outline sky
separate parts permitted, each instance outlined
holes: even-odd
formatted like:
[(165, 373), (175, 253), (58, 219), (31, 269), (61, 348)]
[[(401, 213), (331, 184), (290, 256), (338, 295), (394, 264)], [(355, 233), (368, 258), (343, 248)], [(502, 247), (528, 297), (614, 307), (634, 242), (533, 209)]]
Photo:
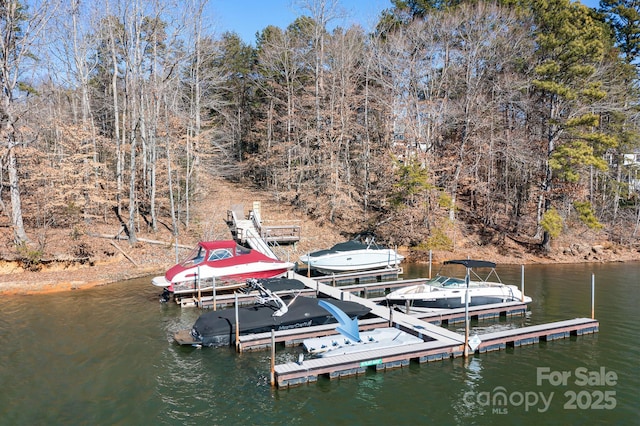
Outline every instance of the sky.
[[(274, 25), (284, 29), (300, 15), (309, 15), (309, 11), (303, 11), (298, 5), (305, 2), (296, 0), (211, 0), (208, 4), (208, 14), (212, 20), (211, 24), (219, 34), (228, 31), (236, 32), (247, 43), (255, 44), (255, 34), (269, 25)], [(392, 7), (391, 0), (340, 0), (339, 5), (343, 9), (345, 18), (335, 21), (334, 24), (349, 27), (353, 24), (358, 23), (366, 30), (373, 29), (381, 11)]]
[[(237, 32), (244, 42), (255, 45), (255, 34), (269, 25), (273, 25), (284, 29), (298, 17), (309, 13), (301, 9), (300, 4), (312, 0), (210, 0), (208, 7), (209, 24), (214, 28), (216, 33), (221, 34), (226, 31)], [(356, 23), (360, 24), (365, 30), (372, 30), (379, 17), (381, 11), (392, 7), (391, 0), (339, 0), (339, 4), (345, 13), (345, 17), (339, 21), (335, 20), (334, 25), (340, 25), (346, 28)], [(590, 7), (598, 7), (599, 0), (582, 0), (582, 3)]]

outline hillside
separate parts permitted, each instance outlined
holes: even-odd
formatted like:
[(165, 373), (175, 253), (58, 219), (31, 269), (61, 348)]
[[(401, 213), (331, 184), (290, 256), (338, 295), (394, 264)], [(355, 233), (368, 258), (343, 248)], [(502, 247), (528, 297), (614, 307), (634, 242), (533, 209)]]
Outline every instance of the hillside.
[[(164, 217), (158, 233), (152, 233), (143, 226), (138, 233), (139, 238), (166, 244), (140, 242), (132, 246), (125, 240), (104, 237), (119, 235), (120, 223), (114, 218), (106, 223), (93, 223), (81, 228), (50, 228), (30, 236), (32, 243), (42, 247), (42, 254), (33, 260), (31, 265), (16, 260), (18, 256), (10, 238), (10, 232), (3, 232), (0, 241), (0, 294), (23, 294), (84, 288), (132, 278), (163, 273), (166, 268), (174, 263), (176, 254), (171, 233)], [(201, 194), (199, 202), (193, 207), (190, 231), (179, 236), (178, 245), (191, 247), (201, 240), (232, 238), (226, 222), (227, 211), (235, 205), (242, 205), (246, 215), (255, 201), (260, 201), (263, 221), (267, 225), (295, 224), (301, 226), (301, 242), (286, 247), (289, 258), (293, 261), (306, 252), (327, 247), (348, 238), (349, 234), (333, 227), (316, 223), (289, 206), (275, 202), (271, 194), (226, 181), (214, 180), (203, 187), (213, 188), (209, 193)], [(456, 249), (452, 252), (433, 252), (433, 259), (437, 262), (456, 257), (470, 257), (491, 260), (501, 264), (509, 263), (598, 262), (640, 260), (640, 250), (620, 247), (607, 243), (600, 243), (597, 235), (582, 232), (578, 235), (564, 235), (554, 243), (553, 251), (545, 256), (531, 252), (526, 247), (507, 238), (501, 246), (481, 246), (476, 235), (465, 235), (457, 228)], [(408, 261), (427, 261), (428, 254), (401, 248), (404, 253), (409, 255)]]

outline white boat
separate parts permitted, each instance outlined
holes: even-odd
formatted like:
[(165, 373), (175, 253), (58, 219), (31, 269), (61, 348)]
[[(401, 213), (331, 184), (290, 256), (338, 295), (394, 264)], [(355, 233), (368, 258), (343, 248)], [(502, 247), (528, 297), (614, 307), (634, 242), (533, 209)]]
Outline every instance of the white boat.
[[(459, 308), (465, 307), (465, 300), (468, 291), (469, 302), (467, 306), (475, 306), (509, 302), (520, 302), (529, 303), (533, 300), (522, 293), (520, 289), (513, 285), (503, 284), (495, 271), (496, 263), (479, 260), (451, 260), (443, 262), (443, 268), (448, 265), (461, 265), (465, 267), (469, 275), (468, 284), (466, 274), (461, 278), (444, 275), (439, 272), (436, 277), (425, 283), (402, 288), (388, 294), (384, 303), (406, 308), (412, 311), (432, 311)], [(479, 276), (476, 269), (489, 269), (489, 273), (484, 279)], [(490, 281), (492, 274), (497, 281)]]
[(360, 341), (355, 341), (341, 334), (307, 339), (303, 340), (303, 346), (308, 353), (320, 357), (329, 357), (380, 349), (408, 345), (412, 344), (423, 343), (423, 339), (403, 331), (396, 328), (389, 327), (387, 328), (381, 328), (360, 332)]
[(372, 239), (365, 243), (354, 240), (336, 244), (329, 249), (317, 251), (300, 257), (300, 261), (309, 267), (325, 274), (338, 273), (353, 271), (358, 271), (396, 267), (404, 260), (404, 256), (400, 255), (394, 249), (379, 247)]

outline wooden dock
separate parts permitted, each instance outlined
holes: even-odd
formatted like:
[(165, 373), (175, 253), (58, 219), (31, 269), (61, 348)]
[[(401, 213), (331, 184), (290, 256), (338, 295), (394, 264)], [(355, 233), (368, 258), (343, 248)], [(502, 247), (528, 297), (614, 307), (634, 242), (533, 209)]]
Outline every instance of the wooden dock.
[[(335, 334), (336, 323), (319, 326), (310, 327), (302, 329), (284, 330), (274, 332), (274, 343), (283, 344), (288, 347), (300, 345), (304, 339), (315, 337), (321, 337)], [(469, 307), (469, 318), (478, 320), (493, 319), (503, 316), (523, 315), (526, 311), (526, 304), (512, 302), (487, 306)], [(460, 309), (455, 309), (445, 312), (435, 312), (412, 314), (416, 318), (434, 325), (451, 324), (464, 321), (464, 308)], [(239, 336), (237, 351), (242, 352), (268, 349), (271, 345), (271, 332), (266, 332)], [(359, 321), (359, 330), (364, 331), (382, 327), (389, 327), (394, 320), (376, 317)], [(418, 335), (414, 330), (408, 329), (411, 334)], [(429, 336), (425, 334), (425, 339), (430, 340)], [(399, 313), (395, 312), (393, 316)]]
[[(329, 296), (335, 299), (357, 302), (370, 308), (375, 317), (359, 321), (360, 332), (382, 327), (394, 327), (422, 338), (424, 343), (368, 351), (326, 358), (316, 358), (272, 366), (272, 383), (280, 387), (289, 387), (317, 381), (319, 377), (325, 376), (332, 379), (363, 374), (370, 368), (380, 371), (408, 366), (412, 362), (422, 363), (464, 356), (465, 338), (459, 334), (438, 326), (444, 323), (450, 324), (465, 322), (465, 308), (445, 310), (434, 312), (416, 312), (402, 313), (377, 304), (382, 298), (373, 299), (361, 298), (360, 293), (366, 297), (374, 291), (387, 291), (393, 288), (412, 285), (425, 279), (363, 284), (337, 287), (292, 272), (289, 277), (300, 280), (307, 288), (303, 293)], [(599, 322), (593, 319), (577, 318), (576, 319), (489, 333), (478, 336), (480, 341), (475, 349), (475, 353), (482, 353), (565, 338), (574, 335), (592, 334), (599, 331)], [(240, 336), (236, 344), (238, 352), (271, 348), (277, 343), (292, 346), (298, 345), (308, 338), (335, 335), (336, 324)], [(468, 318), (480, 320), (493, 319), (503, 316), (524, 315), (527, 310), (527, 304), (518, 302), (468, 307)], [(219, 297), (216, 303), (230, 305), (236, 302), (234, 294)], [(238, 296), (238, 304), (248, 303), (253, 296)]]
[[(334, 287), (298, 275), (294, 277), (299, 279), (312, 289), (340, 300), (349, 300), (368, 306), (377, 319), (360, 321), (360, 329), (374, 328), (383, 325), (397, 328), (423, 338), (424, 342), (415, 344), (356, 353), (326, 358), (315, 358), (273, 366), (272, 382), (279, 387), (289, 387), (317, 381), (319, 376), (326, 376), (331, 379), (364, 374), (369, 367), (379, 371), (407, 366), (413, 361), (420, 363), (435, 361), (464, 356), (465, 342), (464, 336), (434, 325), (430, 321), (438, 322), (449, 321), (457, 322), (465, 314), (459, 309), (444, 313), (427, 313), (422, 319), (402, 313), (393, 311), (368, 299), (364, 299)], [(595, 333), (599, 331), (599, 323), (596, 319), (578, 318), (574, 319), (490, 333), (479, 336), (480, 341), (474, 352), (482, 353), (514, 347), (565, 338), (570, 336)], [(526, 304), (512, 303), (499, 306), (469, 308), (469, 318), (475, 317), (479, 319), (492, 318), (507, 312), (526, 312)], [(332, 330), (336, 325), (330, 325), (321, 330), (295, 330), (273, 333), (274, 342), (280, 341), (290, 345), (298, 343), (306, 338), (317, 337), (318, 333), (335, 334)], [(238, 350), (271, 346), (272, 333), (267, 336), (259, 336), (263, 340), (258, 341), (255, 336), (241, 336), (238, 343)]]
[[(353, 376), (363, 374), (370, 368), (381, 371), (409, 366), (412, 361), (420, 363), (438, 361), (463, 356), (464, 352), (464, 344), (449, 344), (437, 340), (417, 344), (326, 358), (317, 358), (277, 365), (274, 369), (274, 382), (279, 387), (290, 387), (317, 381), (319, 376), (325, 376), (331, 379)], [(532, 344), (542, 341), (549, 341), (568, 337), (572, 335), (581, 335), (599, 332), (599, 321), (585, 318), (575, 319), (480, 335), (481, 342), (474, 352), (481, 353)]]
[[(381, 284), (378, 286), (371, 286), (370, 289), (380, 289), (391, 288), (385, 285), (387, 282), (391, 282), (391, 280), (398, 280), (398, 278), (403, 272), (402, 267), (392, 267), (366, 271), (361, 271), (312, 277), (316, 281), (333, 286), (345, 286), (349, 284), (357, 284), (381, 282), (385, 281), (385, 284)], [(421, 279), (414, 283), (403, 282), (403, 286), (416, 284), (419, 282), (426, 282), (426, 279)]]
[(282, 225), (268, 226), (264, 225), (261, 219), (260, 206), (260, 202), (254, 202), (253, 208), (245, 218), (243, 205), (238, 205), (227, 211), (227, 223), (234, 237), (238, 242), (251, 244), (254, 236), (259, 237), (266, 244), (290, 244), (297, 243), (300, 239), (300, 225)]
[[(315, 281), (333, 286), (340, 284), (340, 291), (352, 293), (358, 296), (366, 298), (370, 296), (378, 297), (391, 290), (412, 285), (421, 284), (428, 280), (423, 278), (406, 280), (397, 280), (397, 274), (399, 268), (369, 271), (311, 278)], [(205, 309), (215, 309), (233, 306), (235, 297), (233, 292), (244, 285), (239, 284), (234, 286), (218, 286), (214, 304), (213, 288), (211, 280), (204, 280), (198, 296), (198, 290), (193, 290), (182, 292), (176, 292), (175, 302), (182, 307), (197, 307)], [(312, 290), (308, 284), (308, 289), (300, 292), (304, 295), (311, 295), (316, 293), (315, 286)], [(386, 277), (385, 273), (395, 278), (395, 280), (381, 281), (379, 277)], [(242, 305), (248, 296), (240, 295), (239, 300)], [(361, 284), (341, 285), (347, 282), (357, 282)], [(373, 298), (375, 302), (382, 300)], [(371, 277), (378, 278), (371, 281)]]

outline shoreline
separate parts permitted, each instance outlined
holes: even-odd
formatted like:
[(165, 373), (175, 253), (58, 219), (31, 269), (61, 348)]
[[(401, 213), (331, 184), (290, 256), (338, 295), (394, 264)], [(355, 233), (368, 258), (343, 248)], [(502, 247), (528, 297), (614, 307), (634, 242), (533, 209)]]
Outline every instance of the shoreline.
[[(45, 270), (36, 272), (24, 271), (0, 274), (0, 296), (14, 296), (59, 293), (87, 289), (133, 279), (156, 275), (163, 275), (166, 270), (174, 264), (155, 263), (134, 265), (123, 257), (116, 261), (89, 266), (70, 267), (58, 270)], [(439, 252), (433, 254), (433, 264), (440, 264), (443, 260), (463, 257), (492, 260), (501, 265), (568, 264), (603, 263), (625, 263), (640, 262), (640, 251), (630, 250), (624, 252), (608, 253), (597, 253), (591, 252), (586, 255), (580, 256), (571, 255), (542, 257), (530, 256), (503, 256), (489, 255), (480, 251), (472, 255), (458, 256), (450, 252)], [(428, 260), (421, 259), (410, 263), (420, 263), (427, 264)]]
[(163, 274), (166, 269), (155, 265), (147, 265), (135, 266), (121, 262), (115, 264), (82, 267), (57, 271), (23, 272), (12, 274), (0, 274), (0, 296), (17, 296), (58, 293), (81, 290), (108, 285), (118, 282), (150, 276)]

